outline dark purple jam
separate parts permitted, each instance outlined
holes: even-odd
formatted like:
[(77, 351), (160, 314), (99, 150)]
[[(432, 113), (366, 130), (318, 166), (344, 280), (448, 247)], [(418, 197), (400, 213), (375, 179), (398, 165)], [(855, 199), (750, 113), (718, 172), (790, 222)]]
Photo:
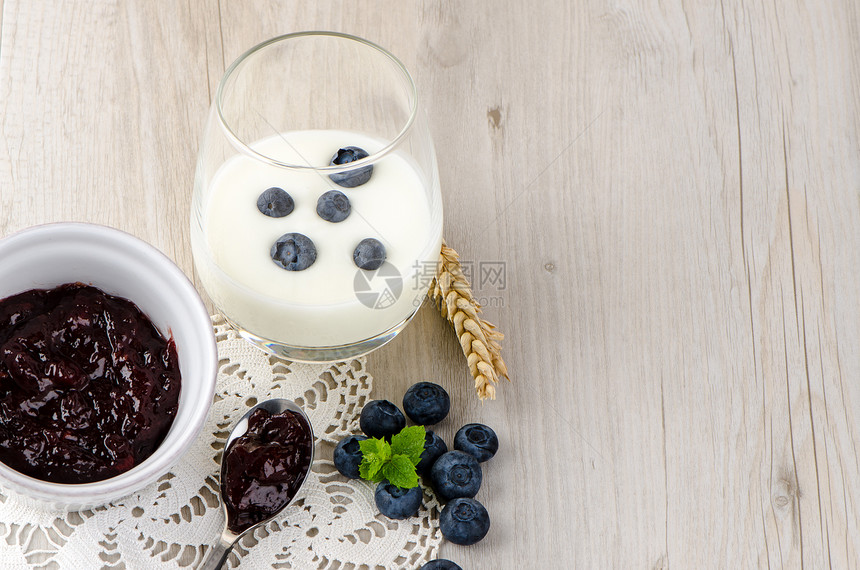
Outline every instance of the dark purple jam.
[(165, 340), (147, 317), (132, 302), (80, 284), (68, 284), (49, 290), (31, 290), (0, 301), (0, 460), (13, 469), (38, 479), (60, 483), (84, 483), (103, 480), (130, 470), (151, 455), (165, 437), (177, 412), (181, 381), (174, 339)]
[(233, 441), (225, 451), (222, 487), (227, 509), (227, 526), (233, 532), (238, 534), (277, 513), (292, 500), (303, 482), (311, 462), (313, 443), (310, 428), (301, 414), (288, 410), (275, 415), (263, 409), (258, 409), (249, 416), (248, 431)]

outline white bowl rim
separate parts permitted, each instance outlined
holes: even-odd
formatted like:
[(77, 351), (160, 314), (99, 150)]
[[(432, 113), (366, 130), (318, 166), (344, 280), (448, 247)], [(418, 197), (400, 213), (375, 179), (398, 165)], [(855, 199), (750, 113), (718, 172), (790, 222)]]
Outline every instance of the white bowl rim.
[[(153, 454), (137, 466), (119, 475), (97, 482), (74, 484), (62, 484), (37, 479), (21, 473), (0, 462), (0, 478), (17, 487), (26, 490), (25, 494), (34, 498), (56, 503), (94, 506), (135, 493), (165, 474), (189, 448), (199, 434), (211, 409), (211, 405), (195, 407), (185, 432), (194, 433), (193, 437), (177, 438), (167, 447), (163, 441)], [(186, 298), (196, 326), (209, 331), (206, 337), (209, 341), (200, 343), (206, 354), (201, 360), (203, 392), (214, 395), (218, 365), (217, 347), (210, 317), (198, 292), (189, 279), (169, 257), (152, 245), (122, 230), (98, 224), (81, 222), (53, 222), (32, 226), (12, 233), (0, 239), (0, 252), (16, 242), (36, 234), (48, 232), (64, 235), (99, 235), (111, 240), (130, 252), (146, 257), (163, 270), (165, 275), (175, 282), (177, 292)]]

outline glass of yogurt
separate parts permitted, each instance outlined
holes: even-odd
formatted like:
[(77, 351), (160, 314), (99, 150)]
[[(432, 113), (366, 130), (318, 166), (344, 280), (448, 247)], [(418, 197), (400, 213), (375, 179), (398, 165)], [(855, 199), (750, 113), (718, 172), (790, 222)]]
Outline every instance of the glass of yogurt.
[(382, 346), (402, 330), (421, 305), (439, 263), (442, 225), (442, 205), (435, 153), (424, 114), (420, 111), (414, 80), (400, 61), (381, 47), (357, 37), (327, 32), (305, 32), (276, 37), (249, 50), (230, 66), (218, 87), (199, 152), (191, 210), (191, 238), (196, 272), (211, 301), (240, 335), (264, 350), (295, 361), (334, 361), (361, 355)]

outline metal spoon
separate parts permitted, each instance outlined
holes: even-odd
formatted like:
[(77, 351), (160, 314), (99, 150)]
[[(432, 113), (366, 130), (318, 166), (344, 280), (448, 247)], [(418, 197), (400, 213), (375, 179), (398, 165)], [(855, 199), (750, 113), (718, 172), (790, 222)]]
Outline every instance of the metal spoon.
[[(221, 502), (225, 520), (224, 529), (217, 543), (197, 570), (219, 570), (226, 560), (233, 546), (242, 536), (272, 519), (291, 503), (294, 498), (288, 501), (276, 512), (238, 534), (229, 529), (227, 520), (228, 516), (227, 510), (224, 485), (225, 477), (225, 464), (224, 457), (229, 446), (233, 441), (247, 432), (248, 428), (248, 421), (251, 414), (258, 409), (263, 409), (272, 414), (278, 414), (288, 410), (295, 412), (302, 416), (310, 430), (311, 442), (314, 441), (313, 427), (304, 411), (292, 401), (284, 399), (277, 398), (264, 401), (251, 408), (237, 423), (230, 434), (226, 442), (221, 463)], [(310, 461), (302, 479), (299, 489), (303, 486), (313, 463), (314, 453), (312, 445)]]

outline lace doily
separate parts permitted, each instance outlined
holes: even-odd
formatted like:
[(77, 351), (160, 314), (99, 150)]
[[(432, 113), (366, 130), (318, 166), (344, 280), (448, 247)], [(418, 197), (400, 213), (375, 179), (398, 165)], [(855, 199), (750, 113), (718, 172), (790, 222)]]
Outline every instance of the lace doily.
[[(202, 434), (175, 468), (144, 490), (111, 505), (88, 511), (66, 513), (48, 510), (23, 497), (4, 491), (0, 492), (0, 566), (3, 570), (30, 569), (194, 569), (201, 563), (209, 546), (215, 543), (224, 525), (217, 483), (221, 450), (232, 426), (251, 405), (270, 397), (286, 397), (304, 406), (317, 436), (317, 459), (341, 437), (358, 431), (358, 414), (369, 396), (373, 382), (363, 359), (329, 365), (298, 364), (266, 355), (241, 339), (219, 318), (213, 318), (220, 360), (216, 397)], [(341, 476), (329, 460), (318, 459), (298, 498), (272, 521), (239, 540), (226, 566), (243, 569), (414, 569), (435, 556), (442, 538), (438, 528), (439, 503), (427, 489), (419, 516), (396, 522), (377, 513), (371, 484)]]

